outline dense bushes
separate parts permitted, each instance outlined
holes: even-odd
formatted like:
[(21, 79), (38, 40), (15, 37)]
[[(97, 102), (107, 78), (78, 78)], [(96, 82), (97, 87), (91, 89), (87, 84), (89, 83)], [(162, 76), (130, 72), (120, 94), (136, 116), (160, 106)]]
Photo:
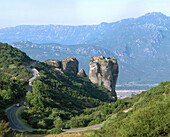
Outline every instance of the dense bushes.
[(156, 102), (155, 104), (149, 105), (147, 107), (139, 109), (126, 118), (122, 120), (122, 123), (124, 123), (118, 131), (117, 135), (118, 134), (128, 136), (157, 136), (161, 135), (163, 136), (167, 135), (170, 130), (169, 128), (170, 126), (170, 116), (167, 112), (169, 110), (170, 102), (164, 101), (160, 103)]
[[(26, 93), (26, 89), (24, 87), (27, 83), (28, 85), (28, 79), (32, 76), (31, 72), (27, 69), (25, 65), (28, 65), (32, 60), (23, 52), (7, 44), (0, 43), (0, 121), (3, 120), (7, 121), (7, 116), (6, 116), (4, 111), (7, 106), (15, 102), (22, 97), (24, 97)], [(11, 131), (9, 136), (15, 136), (18, 135)], [(0, 126), (2, 126), (2, 122), (1, 124)]]
[[(68, 128), (73, 127), (88, 126), (86, 125), (92, 124), (99, 123), (107, 118), (100, 113), (95, 115), (93, 114), (88, 117), (83, 118), (84, 109), (89, 108), (89, 109), (100, 105), (107, 101), (111, 101), (109, 92), (103, 88), (98, 86), (91, 83), (88, 78), (81, 79), (71, 73), (69, 73), (66, 75), (54, 70), (48, 65), (44, 63), (38, 63), (35, 67), (37, 68), (40, 74), (33, 83), (33, 88), (32, 92), (27, 92), (26, 98), (27, 102), (24, 113), (26, 113), (27, 117), (23, 116), (33, 128), (52, 128), (57, 127), (56, 123), (60, 123), (60, 127)], [(76, 120), (78, 122), (72, 122)]]
[[(112, 101), (109, 98), (110, 94), (103, 88), (98, 86), (91, 83), (87, 77), (83, 79), (79, 78), (69, 72), (67, 75), (62, 74), (57, 71), (55, 71), (48, 65), (43, 63), (39, 63), (36, 67), (39, 71), (41, 77), (38, 77), (33, 83), (33, 89), (32, 93), (28, 91), (26, 96), (27, 102), (25, 109), (26, 117), (22, 117), (27, 120), (29, 124), (35, 128), (54, 128), (56, 124), (55, 123), (56, 119), (61, 119), (64, 128), (70, 128), (83, 127), (101, 123), (108, 118), (110, 114), (115, 113), (121, 110), (129, 107), (131, 103), (127, 103), (126, 101), (122, 100), (118, 100), (117, 102), (113, 102), (109, 104), (107, 103), (103, 103), (103, 101), (108, 102)], [(97, 106), (100, 107), (93, 108)]]
[(25, 88), (24, 87), (24, 83), (20, 81), (16, 80), (0, 80), (0, 120), (5, 118), (5, 115), (4, 110), (7, 106), (8, 105), (14, 102), (18, 99), (24, 96), (25, 96), (26, 92), (27, 92)]
[(1, 75), (0, 79), (4, 80), (5, 79), (13, 79), (22, 80), (26, 82), (32, 76), (31, 72), (27, 69), (25, 65), (29, 64), (32, 60), (23, 52), (18, 49), (11, 46), (5, 43), (0, 43), (0, 77)]
[(6, 43), (0, 43), (0, 58), (1, 56), (0, 60), (1, 66), (5, 65), (7, 66), (9, 64), (13, 64), (20, 65), (24, 63), (29, 63), (31, 60), (26, 54), (18, 49), (11, 46)]
[(116, 136), (125, 136), (129, 137), (134, 136), (151, 136), (149, 137), (158, 136), (168, 136), (170, 133), (170, 82), (163, 82), (159, 84), (161, 85), (155, 87), (148, 91), (143, 92), (140, 94), (128, 99), (124, 99), (127, 103), (130, 102), (129, 106), (131, 106), (132, 110), (127, 113), (125, 113), (121, 110), (113, 115), (108, 119), (107, 120), (101, 130), (95, 132), (90, 135), (94, 135), (97, 137), (101, 137), (105, 136), (109, 137)]
[[(111, 103), (103, 103), (112, 101), (108, 92), (103, 88), (91, 83), (88, 78), (81, 79), (71, 74), (64, 75), (54, 70), (44, 63), (39, 63), (37, 66), (41, 76), (36, 79), (33, 83), (33, 91), (26, 94), (27, 101), (24, 112), (22, 114), (22, 118), (28, 121), (29, 124), (35, 128), (42, 128), (33, 131), (33, 133), (39, 134), (60, 133), (62, 128), (70, 128), (87, 126), (96, 124), (106, 120), (103, 126), (100, 130), (94, 132), (90, 136), (102, 137), (105, 136), (109, 137), (116, 136), (166, 136), (170, 135), (170, 82), (163, 82), (158, 86), (153, 88), (138, 95)], [(0, 120), (5, 119), (4, 114), (5, 116), (4, 110), (7, 105), (14, 102), (19, 98), (24, 96), (26, 92), (24, 86), (30, 77), (30, 73), (24, 65), (31, 60), (26, 54), (6, 44), (0, 43), (0, 94)]]
[[(26, 88), (25, 90), (23, 81), (13, 80), (0, 80), (0, 117), (0, 121), (3, 120), (7, 121), (7, 116), (5, 115), (5, 111), (4, 111), (7, 106), (11, 104), (16, 102), (16, 100), (24, 96), (25, 96), (26, 92)], [(9, 132), (7, 129), (7, 131), (10, 137), (11, 136), (16, 136), (18, 135), (19, 137), (19, 134), (14, 134), (16, 133), (10, 130)], [(5, 127), (6, 126), (2, 125), (3, 123), (1, 123), (0, 126), (1, 129), (1, 125), (2, 127), (1, 132), (4, 132), (5, 133), (6, 130), (4, 129)], [(3, 133), (1, 133), (0, 134), (1, 135), (3, 135)]]

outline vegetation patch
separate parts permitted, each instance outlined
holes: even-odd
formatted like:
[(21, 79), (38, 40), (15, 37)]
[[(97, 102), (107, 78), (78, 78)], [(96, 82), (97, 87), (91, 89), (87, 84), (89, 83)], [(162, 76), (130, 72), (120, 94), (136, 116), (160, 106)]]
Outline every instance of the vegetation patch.
[(129, 137), (134, 136), (151, 136), (149, 137), (158, 136), (169, 136), (170, 134), (170, 107), (169, 109), (170, 103), (170, 81), (166, 81), (168, 82), (161, 82), (160, 85), (155, 87), (150, 90), (141, 93), (141, 94), (133, 96), (132, 98), (127, 98), (122, 100), (117, 106), (118, 107), (125, 106), (121, 103), (126, 102), (126, 103), (128, 107), (126, 108), (130, 108), (128, 112), (123, 112), (124, 109), (121, 108), (119, 111), (112, 113), (110, 118), (108, 118), (101, 129), (97, 131), (93, 131), (90, 135), (90, 136), (101, 137), (105, 136), (109, 137), (116, 136), (125, 136)]
[[(60, 125), (60, 128), (67, 128), (84, 127), (90, 125), (100, 123), (107, 118), (101, 112), (94, 114), (90, 115), (93, 110), (92, 108), (102, 105), (105, 102), (112, 101), (110, 98), (110, 93), (105, 89), (99, 86), (92, 84), (88, 78), (79, 78), (75, 75), (71, 73), (63, 74), (57, 71), (54, 71), (52, 67), (44, 63), (38, 63), (35, 67), (39, 72), (40, 76), (33, 82), (33, 92), (27, 92), (26, 98), (27, 102), (25, 109), (22, 115), (25, 120), (34, 128), (49, 129), (55, 128), (59, 128), (58, 125)], [(90, 114), (86, 115), (86, 110)]]
[(9, 69), (12, 69), (17, 67), (13, 64), (11, 64), (10, 66), (9, 64)]
[(21, 116), (24, 111), (24, 108), (23, 107), (19, 108), (19, 110), (17, 112), (17, 116), (20, 121), (21, 121), (24, 126), (28, 128), (33, 129), (27, 122), (26, 120), (22, 119), (22, 116)]
[(18, 80), (23, 79), (24, 76), (24, 80), (26, 83), (31, 76), (32, 78), (32, 73), (22, 64), (29, 65), (32, 60), (23, 52), (18, 49), (11, 46), (5, 43), (0, 43), (0, 68), (3, 68), (1, 69), (0, 70), (0, 79), (4, 80), (5, 79), (9, 79), (14, 78)]

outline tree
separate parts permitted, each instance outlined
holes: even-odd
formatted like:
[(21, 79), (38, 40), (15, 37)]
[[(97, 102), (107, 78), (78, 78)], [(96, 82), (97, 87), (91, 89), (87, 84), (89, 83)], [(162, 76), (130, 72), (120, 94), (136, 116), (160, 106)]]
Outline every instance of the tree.
[(42, 82), (38, 80), (33, 83), (34, 84), (32, 93), (30, 92), (28, 92), (26, 98), (28, 99), (28, 103), (32, 106), (34, 107), (32, 109), (36, 112), (40, 112), (44, 110), (44, 106), (43, 101), (44, 99), (42, 94), (43, 94), (44, 87)]
[(55, 128), (61, 129), (62, 127), (63, 129), (63, 122), (61, 118), (60, 117), (56, 117), (56, 121), (55, 119), (54, 124)]
[(0, 123), (0, 137), (4, 137), (6, 135), (4, 134), (10, 131), (10, 128), (8, 128), (8, 123), (6, 123), (3, 119)]
[(0, 94), (3, 98), (4, 99), (8, 101), (9, 103), (12, 99), (13, 100), (14, 97), (12, 92), (11, 89), (7, 89), (9, 90), (2, 90), (0, 93)]
[(41, 128), (46, 128), (46, 123), (44, 119), (43, 119), (38, 122), (38, 127)]
[(29, 90), (26, 94), (27, 103), (30, 105), (30, 103), (33, 97), (31, 92)]

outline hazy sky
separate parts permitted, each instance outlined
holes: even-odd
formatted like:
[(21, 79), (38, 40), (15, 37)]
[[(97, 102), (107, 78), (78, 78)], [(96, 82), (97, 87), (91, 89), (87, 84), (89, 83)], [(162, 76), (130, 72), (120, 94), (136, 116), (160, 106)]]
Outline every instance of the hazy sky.
[(170, 0), (0, 0), (0, 28), (13, 26), (26, 24), (27, 25), (41, 25), (52, 24), (59, 25), (57, 24), (66, 25), (73, 25), (94, 24), (98, 24), (102, 22), (114, 22), (125, 18), (138, 17), (145, 14), (149, 12), (161, 12), (170, 17)]

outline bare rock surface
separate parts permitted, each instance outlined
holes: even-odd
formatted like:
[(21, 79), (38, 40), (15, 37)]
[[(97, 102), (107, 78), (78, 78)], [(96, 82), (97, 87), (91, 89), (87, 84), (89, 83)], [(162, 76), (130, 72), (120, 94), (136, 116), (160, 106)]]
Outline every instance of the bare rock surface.
[(78, 67), (79, 63), (75, 57), (67, 57), (63, 59), (62, 62), (62, 69), (64, 73), (67, 72), (72, 72), (76, 74), (78, 73)]
[(82, 69), (77, 73), (77, 76), (82, 78), (87, 76), (84, 70), (85, 69), (80, 68)]
[(74, 72), (72, 73), (77, 74), (78, 70), (78, 67), (79, 63), (75, 57), (68, 57), (64, 58), (62, 61), (56, 60), (48, 60), (44, 62), (47, 63), (47, 64), (52, 66), (56, 69), (54, 70), (57, 70), (61, 72), (67, 73), (68, 72)]
[(56, 68), (61, 68), (62, 64), (62, 61), (60, 61), (56, 59), (52, 60), (47, 60), (43, 62), (48, 63), (46, 64), (50, 65)]
[(89, 64), (90, 68), (89, 75), (89, 79), (90, 79), (92, 83), (97, 84), (101, 86), (103, 86), (111, 92), (114, 97), (116, 97), (116, 95), (115, 88), (118, 75), (118, 66), (116, 58), (112, 57), (108, 57), (98, 56), (96, 57), (92, 57)]

